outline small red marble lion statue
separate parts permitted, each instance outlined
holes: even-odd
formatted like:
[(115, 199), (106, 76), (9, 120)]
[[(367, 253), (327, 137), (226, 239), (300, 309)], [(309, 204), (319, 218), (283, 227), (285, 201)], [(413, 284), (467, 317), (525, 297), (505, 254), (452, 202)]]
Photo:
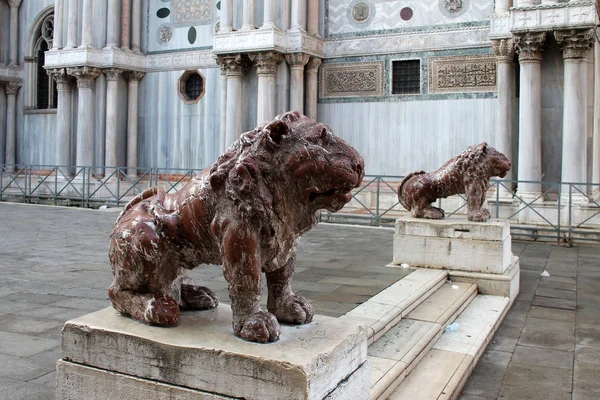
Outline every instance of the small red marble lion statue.
[[(110, 238), (109, 257), (115, 277), (108, 293), (114, 308), (123, 314), (152, 325), (171, 326), (178, 324), (181, 309), (203, 310), (217, 307), (218, 295), (207, 287), (197, 286), (185, 273), (203, 263), (221, 264), (229, 287), (235, 335), (249, 341), (270, 343), (279, 339), (280, 323), (301, 324), (310, 322), (315, 311), (306, 299), (292, 293), (291, 282), (296, 262), (296, 253), (299, 237), (317, 224), (317, 210), (339, 211), (352, 197), (351, 190), (360, 184), (364, 175), (364, 162), (360, 154), (341, 139), (333, 135), (329, 128), (296, 112), (289, 112), (244, 134), (212, 167), (202, 172), (177, 193), (169, 194), (157, 187), (146, 190), (128, 203), (117, 220)], [(267, 312), (260, 308), (262, 271), (266, 274), (268, 293)]]
[(459, 155), (449, 160), (436, 171), (429, 173), (422, 171), (414, 172), (407, 175), (398, 187), (398, 198), (403, 207), (410, 211), (412, 216), (417, 218), (438, 219), (443, 219), (445, 215), (443, 210), (431, 205), (435, 200), (458, 194), (466, 194), (468, 221), (485, 222), (490, 218), (489, 210), (483, 208), (484, 201), (490, 178), (496, 176), (503, 178), (511, 167), (511, 163), (506, 156), (484, 142), (478, 145), (474, 145), (469, 147)]

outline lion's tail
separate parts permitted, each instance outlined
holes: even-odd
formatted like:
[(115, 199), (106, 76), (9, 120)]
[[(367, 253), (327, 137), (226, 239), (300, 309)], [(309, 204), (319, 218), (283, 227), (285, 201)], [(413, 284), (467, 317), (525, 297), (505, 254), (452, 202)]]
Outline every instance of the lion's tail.
[(399, 185), (397, 191), (398, 199), (400, 203), (406, 210), (410, 211), (412, 206), (405, 201), (406, 200), (403, 195), (403, 188), (406, 183), (413, 177), (417, 175), (425, 174), (427, 172), (423, 171), (416, 171), (410, 173), (404, 177), (404, 178)]

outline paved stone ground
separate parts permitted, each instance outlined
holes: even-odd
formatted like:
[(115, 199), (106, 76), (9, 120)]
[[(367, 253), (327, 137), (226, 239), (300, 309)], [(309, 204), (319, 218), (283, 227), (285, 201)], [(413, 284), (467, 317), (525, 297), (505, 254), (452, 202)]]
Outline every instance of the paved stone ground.
[[(116, 212), (0, 203), (0, 399), (54, 399), (55, 363), (60, 357), (60, 330), (65, 321), (108, 306), (106, 290), (112, 278), (107, 258), (107, 238), (117, 216)], [(464, 389), (461, 400), (497, 399), (566, 399), (583, 400), (600, 398), (600, 267), (599, 248), (567, 248), (535, 243), (513, 243), (513, 250), (521, 259), (521, 294)], [(392, 257), (392, 230), (320, 224), (303, 238), (298, 255), (298, 268), (293, 283), (295, 290), (311, 299), (318, 313), (333, 316), (339, 316), (404, 276), (405, 270), (384, 268)], [(222, 301), (228, 302), (226, 283), (218, 266), (193, 270), (193, 277), (219, 291)], [(539, 278), (544, 268), (551, 276)]]

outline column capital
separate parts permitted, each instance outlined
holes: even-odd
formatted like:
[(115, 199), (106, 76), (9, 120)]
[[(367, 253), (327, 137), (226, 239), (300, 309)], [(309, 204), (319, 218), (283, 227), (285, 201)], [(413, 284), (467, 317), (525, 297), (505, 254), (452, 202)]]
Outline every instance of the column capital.
[(283, 58), (281, 54), (273, 51), (267, 51), (269, 52), (254, 53), (249, 56), (251, 61), (255, 62), (257, 69), (257, 75), (275, 75), (278, 63), (282, 61)]
[(494, 54), (498, 62), (499, 61), (511, 62), (514, 60), (515, 50), (515, 42), (511, 39), (501, 39), (499, 40), (492, 40), (492, 46)]
[(10, 7), (19, 7), (22, 1), (23, 0), (7, 0), (8, 3)]
[(101, 71), (100, 69), (86, 66), (86, 67), (67, 68), (67, 74), (74, 76), (77, 80), (77, 88), (93, 88), (95, 79), (100, 75)]
[(563, 50), (563, 59), (586, 59), (588, 51), (592, 48), (595, 38), (595, 29), (586, 29), (580, 30), (572, 29), (570, 30), (565, 30), (555, 31), (554, 34), (556, 40)]
[(293, 53), (289, 54), (286, 54), (285, 58), (288, 64), (293, 68), (304, 67), (308, 62), (310, 57), (308, 54), (304, 53)]
[(516, 46), (516, 50), (519, 55), (519, 61), (542, 61), (542, 55), (543, 47), (546, 37), (546, 32), (526, 32), (528, 33), (519, 34), (512, 36)]
[(145, 76), (145, 72), (139, 71), (124, 71), (123, 74), (129, 81), (134, 81), (139, 82)]
[(22, 85), (22, 82), (18, 81), (9, 81), (4, 83), (5, 91), (6, 95), (13, 95), (13, 96), (17, 94)]
[(241, 76), (247, 68), (248, 64), (247, 59), (242, 56), (242, 54), (235, 55), (217, 56), (217, 62), (226, 72), (227, 76)]
[(57, 88), (59, 91), (64, 90), (70, 90), (72, 85), (73, 78), (67, 74), (66, 68), (59, 68), (57, 69), (52, 69), (47, 71), (48, 75), (49, 75), (54, 79), (57, 84)]
[(123, 73), (123, 69), (113, 68), (109, 68), (107, 69), (103, 69), (102, 72), (106, 75), (106, 79), (109, 81), (116, 81), (121, 73)]
[(310, 57), (310, 59), (307, 64), (306, 67), (307, 71), (312, 71), (317, 72), (322, 63), (322, 61), (320, 58), (314, 57)]

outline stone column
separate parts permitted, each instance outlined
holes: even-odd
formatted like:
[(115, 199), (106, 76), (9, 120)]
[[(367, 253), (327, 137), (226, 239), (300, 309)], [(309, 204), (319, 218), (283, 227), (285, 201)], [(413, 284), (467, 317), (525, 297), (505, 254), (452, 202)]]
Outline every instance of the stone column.
[[(109, 168), (119, 166), (117, 156), (118, 150), (117, 118), (119, 113), (118, 104), (118, 85), (119, 75), (123, 72), (119, 69), (111, 68), (103, 71), (106, 76), (106, 99), (105, 154), (105, 167)], [(110, 175), (113, 171), (108, 169), (105, 174)]]
[[(587, 182), (587, 118), (588, 114), (587, 99), (588, 88), (587, 69), (587, 54), (594, 43), (594, 29), (577, 30), (554, 31), (555, 38), (563, 49), (564, 69), (563, 137), (562, 150), (562, 169), (561, 182), (582, 183)], [(577, 187), (582, 193), (573, 188), (574, 201), (579, 202), (587, 201), (585, 184)], [(563, 186), (563, 193), (568, 201), (568, 186)]]
[(292, 5), (291, 12), (291, 25), (290, 29), (299, 29), (306, 32), (306, 0), (292, 0), (291, 7)]
[(309, 60), (309, 55), (304, 53), (294, 53), (286, 55), (286, 60), (290, 66), (291, 77), (290, 88), (290, 111), (299, 111), (300, 113), (304, 113), (304, 67)]
[[(504, 154), (512, 161), (513, 109), (514, 105), (513, 100), (515, 96), (515, 69), (513, 64), (515, 51), (514, 42), (510, 39), (492, 40), (493, 49), (497, 62), (498, 109), (498, 123), (494, 145), (496, 149)], [(512, 198), (512, 192), (501, 186), (499, 195), (503, 198)], [(513, 180), (513, 173), (511, 169), (503, 179), (508, 180)]]
[[(600, 79), (594, 79), (594, 112), (593, 125), (593, 147), (592, 179), (594, 184), (600, 184)], [(596, 41), (594, 47), (594, 77), (600, 77), (600, 42)], [(596, 198), (600, 193), (600, 186), (594, 186), (594, 190)]]
[(71, 49), (77, 46), (78, 22), (78, 8), (79, 0), (69, 0), (68, 16), (67, 37), (67, 44), (65, 49)]
[(504, 14), (509, 12), (510, 4), (510, 0), (496, 0), (495, 3), (495, 13), (498, 14)]
[(263, 28), (272, 28), (276, 27), (275, 21), (274, 8), (275, 4), (275, 0), (264, 0), (264, 5), (263, 24)]
[(107, 21), (106, 45), (105, 48), (117, 48), (119, 39), (120, 27), (120, 0), (108, 0)]
[(221, 65), (221, 87), (220, 110), (220, 127), (219, 148), (221, 154), (225, 152), (227, 148), (226, 141), (226, 132), (227, 98), (227, 72), (225, 66)]
[[(6, 117), (6, 134), (5, 157), (5, 164), (11, 165), (16, 163), (16, 119), (17, 115), (16, 102), (16, 96), (22, 84), (18, 81), (10, 81), (5, 86), (5, 91), (7, 100)], [(8, 169), (12, 171), (12, 167)]]
[(131, 35), (131, 48), (133, 52), (137, 53), (141, 52), (140, 48), (141, 42), (141, 5), (140, 0), (132, 0)]
[(314, 36), (320, 36), (319, 33), (319, 0), (308, 0), (308, 12), (307, 29), (308, 33)]
[(316, 121), (318, 116), (317, 114), (318, 102), (318, 74), (319, 68), (322, 62), (321, 59), (315, 57), (311, 57), (306, 67), (306, 114), (308, 118)]
[(246, 30), (255, 29), (254, 19), (255, 7), (255, 0), (243, 0), (243, 23), (241, 29)]
[(524, 7), (533, 6), (534, 4), (534, 0), (515, 0), (516, 2), (516, 7)]
[[(1, 53), (0, 51), (0, 66), (4, 66), (5, 65), (3, 61), (2, 51)], [(0, 29), (0, 43), (3, 43), (2, 36), (2, 29)], [(2, 12), (3, 8), (1, 6), (0, 8), (0, 21), (2, 21)]]
[(50, 75), (57, 82), (58, 98), (56, 121), (56, 151), (55, 164), (61, 166), (69, 166), (72, 164), (71, 155), (71, 125), (72, 111), (71, 107), (72, 91), (72, 79), (64, 68), (50, 71)]
[(64, 4), (64, 0), (55, 0), (54, 19), (53, 45), (52, 50), (60, 50), (63, 46), (63, 26)]
[(81, 47), (93, 47), (93, 27), (94, 23), (93, 18), (93, 0), (83, 0), (82, 30), (82, 36)]
[(229, 147), (232, 143), (236, 141), (238, 137), (242, 132), (243, 105), (242, 100), (242, 80), (244, 72), (246, 68), (246, 60), (239, 54), (234, 56), (222, 56), (217, 59), (218, 63), (226, 68), (227, 84), (227, 94), (225, 147)]
[(137, 177), (138, 157), (137, 158), (138, 148), (138, 115), (139, 109), (138, 105), (139, 89), (139, 81), (144, 77), (145, 73), (137, 71), (126, 71), (124, 74), (129, 81), (128, 90), (128, 102), (127, 125), (127, 174), (133, 177)]
[(233, 0), (221, 0), (220, 21), (220, 32), (228, 32), (233, 30)]
[(275, 92), (275, 83), (277, 64), (282, 60), (282, 56), (278, 53), (271, 51), (263, 53), (254, 54), (251, 61), (255, 61), (257, 67), (258, 83), (257, 110), (257, 124), (272, 120), (276, 115)]
[[(519, 129), (518, 181), (542, 181), (541, 130), (541, 73), (542, 47), (546, 37), (546, 33), (527, 33), (513, 37), (519, 54), (520, 72)], [(541, 183), (518, 183), (518, 194), (529, 200), (537, 198), (541, 192)]]
[(122, 50), (130, 50), (130, 31), (131, 9), (131, 0), (122, 0), (121, 19), (121, 46)]
[(21, 1), (22, 0), (7, 0), (10, 8), (10, 29), (9, 38), (10, 42), (9, 59), (9, 66), (18, 66), (18, 35), (19, 31), (18, 16), (19, 15), (18, 11)]
[(93, 93), (96, 78), (100, 75), (100, 70), (92, 67), (77, 67), (75, 68), (67, 68), (67, 73), (73, 76), (77, 79), (78, 95), (77, 143), (76, 144), (76, 166), (90, 166), (95, 164), (94, 155), (94, 115), (95, 105)]

